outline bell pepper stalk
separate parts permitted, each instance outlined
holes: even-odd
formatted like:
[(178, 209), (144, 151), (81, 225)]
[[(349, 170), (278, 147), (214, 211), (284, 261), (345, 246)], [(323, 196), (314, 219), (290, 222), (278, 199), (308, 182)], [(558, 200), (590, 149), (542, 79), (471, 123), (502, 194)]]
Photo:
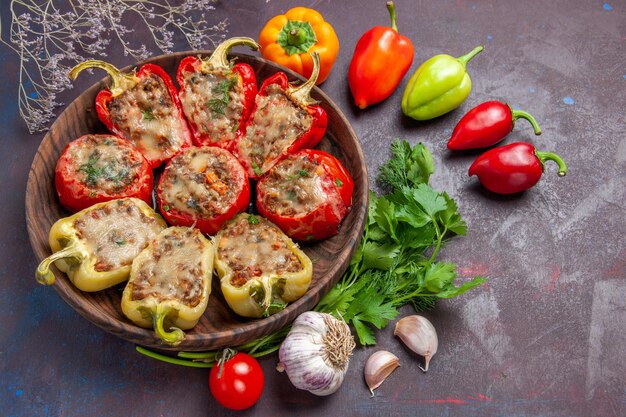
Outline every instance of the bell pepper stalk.
[[(267, 96), (269, 87), (277, 84), (294, 105), (302, 109), (312, 117), (312, 122), (310, 128), (298, 137), (275, 157), (267, 155), (261, 155), (262, 163), (258, 164), (253, 161), (250, 153), (245, 147), (247, 133), (238, 137), (233, 152), (247, 171), (250, 178), (255, 179), (259, 178), (278, 162), (288, 155), (294, 153), (303, 148), (314, 148), (323, 139), (328, 123), (328, 117), (326, 111), (320, 106), (318, 101), (311, 98), (311, 93), (320, 70), (320, 56), (315, 51), (312, 55), (314, 63), (314, 69), (309, 80), (299, 85), (289, 83), (287, 75), (283, 72), (278, 72), (266, 79), (259, 89), (258, 97)], [(246, 131), (254, 128), (255, 116), (258, 107), (256, 104), (246, 125)]]
[[(257, 197), (256, 204), (259, 214), (276, 224), (288, 236), (297, 241), (315, 241), (327, 238), (338, 233), (340, 224), (351, 208), (354, 185), (353, 179), (338, 159), (328, 153), (318, 150), (304, 149), (288, 157), (272, 168), (257, 184)], [(282, 193), (291, 193), (297, 199), (297, 190), (303, 181), (320, 181), (324, 194), (324, 202), (308, 212), (299, 212), (284, 214), (272, 207), (272, 201), (276, 198), (282, 198)], [(314, 170), (301, 172), (297, 172), (292, 175), (289, 169), (299, 158), (303, 158), (318, 166)], [(283, 189), (278, 197), (274, 197), (276, 185)], [(278, 174), (280, 170), (288, 175)], [(281, 203), (289, 202), (288, 198)]]
[[(251, 193), (249, 179), (244, 169), (238, 161), (231, 153), (224, 149), (216, 147), (204, 147), (198, 148), (192, 147), (182, 151), (168, 162), (159, 180), (157, 188), (156, 198), (160, 212), (169, 224), (183, 226), (193, 226), (197, 228), (203, 233), (210, 235), (216, 234), (226, 222), (234, 217), (238, 213), (246, 210), (249, 204)], [(191, 154), (204, 152), (210, 155), (223, 156), (227, 162), (227, 171), (229, 186), (235, 189), (236, 195), (223, 210), (214, 210), (210, 216), (204, 216), (193, 210), (185, 211), (178, 209), (176, 205), (166, 199), (165, 194), (166, 183), (177, 179), (171, 177), (176, 169), (173, 165), (179, 162), (184, 163)], [(204, 187), (211, 188), (223, 196), (227, 185), (218, 178), (215, 173), (204, 166), (204, 171), (194, 170), (191, 174), (194, 179), (192, 188)], [(185, 198), (192, 195), (195, 190), (185, 188)]]
[[(311, 261), (303, 251), (277, 227), (264, 218), (246, 213), (240, 213), (230, 223), (215, 236), (213, 241), (215, 270), (219, 278), (223, 296), (230, 308), (237, 314), (243, 317), (255, 318), (266, 317), (285, 308), (287, 303), (295, 301), (304, 295), (310, 286), (313, 270)], [(273, 227), (280, 236), (288, 249), (296, 256), (302, 267), (300, 271), (278, 273), (274, 271), (268, 271), (252, 278), (240, 286), (234, 284), (235, 272), (226, 260), (221, 256), (220, 251), (221, 244), (229, 239), (229, 227), (235, 227), (242, 223), (251, 228), (258, 227)], [(249, 265), (252, 269), (255, 265)]]
[[(154, 64), (144, 64), (139, 70), (128, 73), (124, 73), (111, 64), (98, 60), (89, 60), (75, 66), (68, 75), (72, 80), (76, 79), (79, 73), (88, 68), (98, 68), (104, 70), (110, 75), (112, 83), (110, 88), (101, 90), (95, 98), (95, 107), (98, 118), (106, 127), (110, 131), (133, 144), (146, 157), (152, 168), (156, 168), (164, 162), (168, 160), (181, 149), (192, 145), (192, 134), (185, 119), (178, 96), (178, 92), (172, 80), (162, 67)], [(139, 92), (144, 82), (154, 76), (160, 78), (166, 88), (149, 98), (149, 103), (135, 104), (138, 108), (134, 113), (126, 112), (128, 126), (122, 126), (111, 113), (111, 106), (117, 98), (128, 92)], [(172, 126), (169, 136), (163, 140), (162, 132), (157, 134), (143, 126), (149, 123), (160, 123), (157, 108), (169, 105), (170, 109), (163, 113), (168, 117), (174, 119), (167, 124)]]
[(326, 21), (320, 13), (312, 9), (303, 7), (296, 7), (289, 10), (284, 14), (276, 16), (269, 20), (259, 34), (259, 43), (261, 47), (261, 52), (264, 58), (277, 63), (294, 71), (308, 79), (313, 73), (314, 62), (311, 58), (311, 53), (315, 52), (319, 53), (321, 62), (320, 72), (315, 82), (319, 84), (323, 83), (329, 75), (337, 57), (339, 49), (339, 41), (333, 27)]
[(476, 175), (483, 186), (494, 193), (503, 194), (512, 194), (526, 190), (532, 187), (538, 182), (542, 175), (546, 161), (554, 161), (559, 167), (558, 176), (565, 176), (567, 172), (567, 166), (561, 157), (554, 153), (537, 151), (533, 145), (523, 142), (518, 142), (489, 150), (478, 157), (468, 170), (469, 176)]
[[(135, 197), (152, 204), (153, 178), (153, 173), (149, 164), (142, 154), (125, 140), (112, 135), (95, 135), (87, 134), (69, 143), (62, 152), (55, 169), (55, 186), (61, 205), (72, 212), (76, 212), (98, 203), (121, 198)], [(104, 157), (99, 152), (100, 148), (113, 149), (112, 156)], [(79, 150), (87, 150), (89, 155), (81, 159)], [(103, 182), (108, 188), (102, 187)], [(122, 155), (123, 159), (117, 157)]]
[[(254, 70), (250, 65), (243, 63), (234, 64), (228, 60), (228, 54), (231, 48), (238, 45), (244, 45), (258, 51), (259, 46), (253, 39), (245, 37), (235, 37), (222, 42), (209, 57), (205, 58), (190, 56), (183, 58), (179, 64), (176, 78), (180, 87), (179, 98), (193, 134), (194, 142), (197, 146), (209, 145), (230, 148), (236, 136), (242, 134), (246, 121), (251, 113), (258, 88)], [(212, 97), (208, 102), (199, 104), (198, 94), (193, 92), (193, 85), (198, 82), (198, 78), (214, 75), (217, 79), (222, 79), (222, 83), (213, 87), (223, 96), (216, 98)], [(226, 111), (231, 100), (230, 94), (234, 91), (240, 91), (242, 108), (238, 113), (234, 111), (230, 113)], [(223, 118), (227, 123), (216, 124), (203, 122), (198, 114), (209, 112), (211, 119)], [(197, 111), (199, 105), (203, 106), (202, 112)], [(234, 75), (234, 82), (229, 82)]]
[(541, 130), (538, 124), (532, 115), (522, 110), (514, 110), (508, 104), (494, 100), (482, 103), (472, 109), (465, 115), (461, 119), (456, 126), (447, 145), (449, 150), (460, 150), (475, 149), (487, 147), (497, 144), (501, 141), (513, 130), (516, 120), (520, 118), (528, 120), (532, 126), (536, 135), (541, 135)]
[[(211, 244), (198, 229), (183, 227), (171, 227), (161, 232), (133, 261), (129, 280), (122, 294), (121, 307), (125, 316), (140, 327), (153, 328), (158, 338), (165, 344), (173, 346), (178, 345), (185, 337), (184, 331), (193, 328), (206, 310), (211, 289), (211, 279), (213, 271), (213, 249)], [(181, 283), (199, 288), (193, 301), (186, 299), (185, 288)], [(193, 268), (187, 269), (181, 266), (172, 269), (169, 265), (179, 265), (182, 260)], [(162, 288), (174, 288), (174, 293), (162, 294)], [(192, 281), (189, 281), (189, 270), (197, 270)], [(140, 282), (143, 277), (149, 277), (147, 285)], [(153, 261), (158, 257), (158, 262)]]
[(458, 58), (445, 54), (436, 55), (423, 63), (411, 76), (403, 94), (401, 107), (404, 114), (416, 120), (429, 120), (447, 113), (455, 109), (463, 103), (469, 95), (471, 90), (471, 80), (466, 68), (467, 63), (485, 48), (481, 44), (465, 55)]
[[(49, 242), (52, 254), (40, 263), (35, 274), (36, 280), (42, 285), (52, 285), (55, 281), (55, 274), (49, 269), (53, 262), (60, 271), (65, 273), (73, 284), (81, 291), (90, 292), (99, 291), (113, 286), (128, 279), (130, 273), (132, 258), (142, 250), (152, 238), (167, 227), (161, 216), (156, 213), (143, 201), (136, 198), (126, 198), (96, 204), (73, 215), (59, 220), (53, 224), (49, 233)], [(97, 247), (94, 241), (85, 237), (75, 224), (92, 216), (94, 222), (105, 226), (109, 234), (115, 232), (102, 213), (109, 210), (130, 210), (138, 214), (137, 220), (141, 217), (147, 220), (150, 226), (142, 231), (136, 231), (131, 233), (142, 233), (142, 239), (134, 239), (138, 244), (132, 245), (121, 239), (115, 242), (118, 251), (124, 251), (124, 256), (128, 260), (112, 268), (99, 268), (100, 257), (97, 252)], [(92, 232), (102, 229), (92, 224)]]
[(387, 6), (391, 19), (391, 27), (376, 26), (366, 32), (358, 41), (348, 70), (348, 81), (356, 106), (362, 109), (385, 100), (393, 93), (412, 64), (414, 53), (414, 48), (410, 39), (405, 36), (399, 34), (396, 22), (396, 12), (394, 2), (388, 1)]

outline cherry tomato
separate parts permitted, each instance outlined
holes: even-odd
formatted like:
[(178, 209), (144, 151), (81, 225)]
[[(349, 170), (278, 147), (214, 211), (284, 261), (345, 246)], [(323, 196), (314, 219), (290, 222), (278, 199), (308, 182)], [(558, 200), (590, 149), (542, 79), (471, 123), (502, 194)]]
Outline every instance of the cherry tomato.
[(121, 198), (136, 197), (152, 205), (153, 174), (148, 162), (141, 153), (124, 140), (112, 135), (101, 135), (89, 134), (80, 137), (67, 145), (57, 163), (55, 170), (55, 185), (61, 204), (70, 211), (76, 212), (95, 204)]
[(264, 376), (263, 371), (257, 360), (251, 356), (245, 353), (235, 353), (227, 350), (223, 356), (225, 360), (218, 362), (211, 370), (209, 378), (209, 386), (212, 394), (219, 403), (226, 408), (234, 410), (242, 410), (253, 406), (259, 399), (262, 393), (264, 385)]
[(354, 183), (348, 172), (335, 157), (325, 152), (317, 150), (305, 149), (291, 155), (273, 167), (257, 184), (257, 208), (260, 214), (274, 223), (290, 237), (295, 240), (304, 241), (320, 240), (337, 234), (341, 222), (351, 208)]

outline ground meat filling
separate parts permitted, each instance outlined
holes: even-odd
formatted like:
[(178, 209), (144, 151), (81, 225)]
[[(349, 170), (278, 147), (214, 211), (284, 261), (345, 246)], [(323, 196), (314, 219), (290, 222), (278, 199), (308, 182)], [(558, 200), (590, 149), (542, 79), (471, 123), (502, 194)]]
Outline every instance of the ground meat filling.
[(97, 272), (104, 272), (130, 265), (135, 258), (163, 228), (154, 218), (146, 215), (141, 210), (132, 200), (125, 199), (88, 211), (73, 222), (79, 238), (84, 240), (90, 252), (96, 259), (94, 267)]
[(111, 100), (108, 107), (113, 124), (120, 128), (137, 149), (150, 161), (161, 159), (167, 159), (176, 153), (182, 146), (184, 142), (184, 131), (179, 112), (173, 101), (163, 80), (155, 74), (150, 74), (140, 78), (137, 85)]
[(130, 146), (113, 136), (95, 136), (91, 135), (86, 137), (70, 149), (75, 178), (87, 188), (93, 190), (99, 194), (115, 195), (125, 190), (141, 176), (142, 161), (136, 157), (142, 158)]
[(309, 213), (313, 211), (328, 200), (328, 196), (323, 186), (325, 178), (325, 171), (317, 162), (303, 155), (295, 156), (283, 161), (270, 170), (267, 176), (259, 186), (259, 192), (262, 196), (264, 206), (271, 212), (279, 215), (292, 217)]
[(301, 262), (285, 242), (286, 236), (275, 225), (259, 216), (238, 216), (223, 229), (218, 248), (218, 258), (227, 263), (234, 273), (230, 283), (237, 288), (245, 285), (249, 280), (272, 273), (280, 275), (288, 272), (291, 273), (301, 271), (303, 267)]
[(237, 183), (233, 177), (233, 165), (236, 161), (232, 155), (226, 151), (216, 147), (204, 147), (202, 148), (190, 148), (182, 152), (172, 159), (170, 164), (164, 172), (161, 184), (162, 196), (166, 211), (174, 209), (179, 212), (190, 213), (199, 218), (208, 218), (225, 213), (234, 203), (241, 190), (242, 185)]
[(271, 84), (267, 89), (267, 96), (258, 95), (256, 99), (256, 109), (247, 128), (246, 133), (239, 145), (240, 154), (248, 159), (253, 170), (259, 175), (271, 168), (272, 162), (301, 136), (311, 128), (313, 120), (311, 115), (291, 101), (279, 85)]
[(235, 139), (235, 133), (239, 127), (243, 111), (243, 90), (239, 75), (232, 73), (228, 75), (216, 74), (203, 74), (196, 72), (184, 73), (185, 85), (180, 94), (181, 102), (185, 115), (194, 126), (198, 135), (205, 135), (211, 138), (211, 143), (227, 143)]
[(202, 257), (205, 251), (204, 242), (199, 238), (200, 231), (188, 228), (183, 231), (179, 229), (171, 229), (158, 237), (151, 246), (151, 256), (140, 259), (143, 261), (136, 270), (136, 274), (133, 279), (128, 285), (132, 285), (131, 300), (142, 300), (146, 298), (152, 298), (159, 302), (174, 300), (192, 308), (201, 303), (204, 287), (202, 265)]

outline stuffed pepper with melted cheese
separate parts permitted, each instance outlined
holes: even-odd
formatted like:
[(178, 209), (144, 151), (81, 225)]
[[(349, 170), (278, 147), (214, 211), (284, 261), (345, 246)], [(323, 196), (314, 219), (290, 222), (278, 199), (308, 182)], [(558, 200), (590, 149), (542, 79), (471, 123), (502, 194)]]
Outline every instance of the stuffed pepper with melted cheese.
[(66, 273), (73, 284), (80, 290), (90, 292), (108, 288), (128, 279), (133, 260), (149, 243), (156, 236), (167, 227), (161, 216), (143, 201), (136, 198), (125, 198), (96, 204), (73, 215), (59, 220), (52, 226), (49, 235), (49, 243), (53, 253), (41, 262), (36, 271), (36, 278), (39, 283), (49, 286), (55, 282), (55, 276), (50, 270), (50, 265), (53, 261), (58, 269)]
[(121, 306), (124, 314), (137, 325), (148, 328), (154, 328), (157, 335), (164, 343), (177, 346), (186, 336), (183, 331), (194, 327), (206, 309), (211, 289), (211, 280), (213, 269), (213, 251), (210, 243), (198, 229), (185, 227), (170, 227), (157, 236), (133, 261), (129, 282), (124, 289)]
[(308, 290), (312, 277), (312, 262), (300, 248), (275, 225), (263, 217), (242, 213), (229, 222), (225, 226), (214, 238), (215, 268), (220, 279), (222, 292), (230, 308), (240, 316), (257, 318), (270, 315), (285, 307), (287, 303), (297, 300)]

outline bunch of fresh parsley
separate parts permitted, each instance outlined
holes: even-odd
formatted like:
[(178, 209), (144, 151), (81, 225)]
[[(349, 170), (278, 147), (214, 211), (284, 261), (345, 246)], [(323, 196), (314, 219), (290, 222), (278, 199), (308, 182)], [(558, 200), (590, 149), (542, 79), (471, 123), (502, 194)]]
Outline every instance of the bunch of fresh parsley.
[(483, 277), (476, 277), (457, 288), (453, 283), (456, 277), (455, 264), (437, 261), (437, 255), (444, 242), (455, 235), (465, 235), (467, 230), (466, 223), (460, 217), (456, 203), (444, 192), (437, 192), (427, 184), (434, 169), (432, 155), (424, 145), (420, 144), (413, 147), (406, 141), (396, 141), (391, 146), (392, 158), (381, 167), (379, 179), (381, 184), (390, 187), (390, 193), (378, 196), (371, 192), (367, 219), (362, 240), (347, 270), (339, 281), (316, 307), (316, 311), (331, 313), (352, 324), (362, 345), (375, 345), (374, 328), (380, 329), (397, 316), (399, 307), (410, 304), (418, 311), (433, 307), (437, 299), (455, 297), (486, 281)]

